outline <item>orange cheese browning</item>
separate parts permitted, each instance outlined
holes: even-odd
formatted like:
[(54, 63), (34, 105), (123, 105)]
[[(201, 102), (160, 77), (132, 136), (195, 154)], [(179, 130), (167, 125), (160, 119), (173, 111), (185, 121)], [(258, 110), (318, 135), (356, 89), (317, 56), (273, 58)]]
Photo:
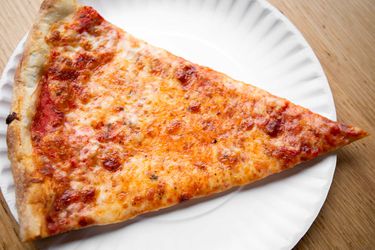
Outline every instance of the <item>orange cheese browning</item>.
[(136, 39), (105, 21), (96, 11), (89, 7), (80, 7), (74, 15), (54, 24), (45, 39), (50, 48), (50, 54), (39, 83), (39, 97), (35, 114), (31, 126), (31, 136), (34, 153), (34, 161), (39, 169), (28, 179), (32, 183), (42, 183), (49, 186), (51, 194), (45, 198), (45, 235), (51, 235), (93, 224), (102, 224), (128, 219), (145, 212), (155, 210), (193, 198), (225, 190), (233, 186), (246, 184), (273, 173), (279, 172), (364, 136), (365, 132), (355, 128), (331, 121), (255, 87), (241, 83), (208, 68), (197, 65)]

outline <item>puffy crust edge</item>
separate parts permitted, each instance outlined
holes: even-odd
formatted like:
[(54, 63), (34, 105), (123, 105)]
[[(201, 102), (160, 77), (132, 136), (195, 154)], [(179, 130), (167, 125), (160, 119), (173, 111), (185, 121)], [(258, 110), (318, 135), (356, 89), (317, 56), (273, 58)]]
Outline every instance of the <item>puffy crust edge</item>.
[(49, 53), (49, 48), (45, 41), (45, 38), (52, 24), (64, 18), (73, 13), (77, 7), (76, 0), (45, 0), (42, 4), (37, 18), (29, 34), (25, 45), (23, 54), (15, 75), (11, 111), (17, 113), (17, 118), (9, 124), (7, 132), (8, 156), (10, 160), (14, 179), (16, 186), (16, 202), (20, 224), (20, 236), (24, 241), (47, 235), (44, 208), (48, 193), (47, 185), (40, 183), (33, 183), (29, 182), (30, 174), (37, 170), (33, 161), (30, 128), (31, 122), (34, 115), (38, 96), (38, 82)]

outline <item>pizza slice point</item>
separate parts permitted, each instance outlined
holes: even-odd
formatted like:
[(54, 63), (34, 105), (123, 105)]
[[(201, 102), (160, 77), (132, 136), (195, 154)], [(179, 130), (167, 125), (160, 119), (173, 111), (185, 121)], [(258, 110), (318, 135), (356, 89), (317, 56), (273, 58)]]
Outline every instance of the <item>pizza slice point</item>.
[(187, 200), (223, 191), (235, 186), (244, 185), (293, 167), (298, 164), (334, 150), (367, 135), (363, 130), (328, 119), (258, 88), (233, 79), (212, 69), (195, 64), (136, 38), (104, 20), (93, 8), (79, 5), (72, 0), (47, 0), (42, 5), (39, 16), (28, 38), (22, 60), (16, 74), (12, 109), (12, 113), (7, 120), (9, 154), (17, 190), (17, 202), (22, 239), (28, 240), (52, 235), (89, 226), (120, 222), (144, 213), (171, 206)]

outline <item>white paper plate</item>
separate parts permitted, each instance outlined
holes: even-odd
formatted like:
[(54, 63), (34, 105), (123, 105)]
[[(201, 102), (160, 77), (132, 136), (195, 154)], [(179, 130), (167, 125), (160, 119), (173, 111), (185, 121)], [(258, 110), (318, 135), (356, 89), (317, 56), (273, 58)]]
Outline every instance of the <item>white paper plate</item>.
[[(212, 67), (235, 78), (258, 86), (330, 118), (335, 120), (335, 109), (330, 89), (320, 64), (307, 43), (295, 27), (279, 11), (263, 0), (180, 0), (127, 1), (113, 0), (101, 1), (87, 1), (87, 4), (94, 6), (105, 18), (129, 32), (153, 44), (169, 50), (194, 62)], [(43, 240), (38, 243), (42, 248), (49, 247), (55, 249), (207, 249), (291, 249), (305, 233), (313, 222), (324, 202), (332, 180), (336, 162), (336, 155), (331, 155), (246, 187), (205, 199), (193, 201), (121, 224), (86, 229)], [(9, 61), (2, 76), (0, 87), (0, 186), (12, 213), (16, 218), (14, 186), (7, 156), (5, 119), (10, 110), (10, 104), (14, 72), (22, 54), (23, 41), (21, 41)]]

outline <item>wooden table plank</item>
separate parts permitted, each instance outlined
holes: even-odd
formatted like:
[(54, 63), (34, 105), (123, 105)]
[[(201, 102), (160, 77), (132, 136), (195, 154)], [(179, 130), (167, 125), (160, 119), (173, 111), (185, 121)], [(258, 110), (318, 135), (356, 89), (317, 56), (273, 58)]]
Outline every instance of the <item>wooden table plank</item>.
[[(365, 129), (373, 135), (375, 134), (375, 14), (375, 0), (327, 0), (269, 0), (273, 4), (291, 20), (303, 34), (316, 53), (328, 77), (334, 96), (339, 120), (353, 123)], [(318, 217), (308, 232), (297, 245), (296, 249), (375, 249), (375, 179), (375, 141), (372, 136), (338, 151), (338, 157), (337, 170), (327, 200)], [(41, 0), (2, 0), (0, 8), (0, 71), (2, 71), (10, 55), (20, 39), (28, 31), (40, 5)], [(27, 244), (20, 242), (17, 231), (19, 227), (11, 216), (2, 196), (0, 194), (0, 249), (36, 249), (32, 242)]]
[[(339, 0), (299, 1), (271, 0), (299, 29), (313, 48), (319, 59), (328, 78), (335, 100), (339, 120), (354, 123), (362, 127), (374, 135), (375, 113), (375, 45), (375, 1), (347, 1)], [(375, 174), (375, 140), (370, 137), (339, 151), (337, 167), (333, 183), (326, 202), (319, 216), (303, 239), (298, 243), (297, 248), (328, 249), (375, 249), (375, 226), (375, 211), (374, 198), (375, 184), (374, 180)]]

